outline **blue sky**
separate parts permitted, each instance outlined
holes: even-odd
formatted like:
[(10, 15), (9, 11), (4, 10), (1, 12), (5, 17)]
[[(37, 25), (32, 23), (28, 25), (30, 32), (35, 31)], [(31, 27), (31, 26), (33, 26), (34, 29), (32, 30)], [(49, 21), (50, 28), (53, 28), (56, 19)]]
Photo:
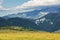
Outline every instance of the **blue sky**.
[(2, 6), (5, 7), (9, 7), (7, 8), (11, 7), (9, 8), (14, 7), (18, 5), (22, 5), (25, 1), (26, 2), (30, 0), (3, 0)]

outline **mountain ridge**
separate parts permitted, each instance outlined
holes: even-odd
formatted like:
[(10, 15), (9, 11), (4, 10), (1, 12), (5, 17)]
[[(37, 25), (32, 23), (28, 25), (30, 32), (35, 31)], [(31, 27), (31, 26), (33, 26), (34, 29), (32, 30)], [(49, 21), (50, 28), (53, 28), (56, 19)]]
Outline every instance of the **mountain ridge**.
[[(0, 21), (0, 26), (8, 26), (6, 25), (11, 26), (21, 26), (27, 28), (31, 28), (37, 30), (41, 30), (51, 32), (55, 31), (60, 30), (60, 24), (59, 26), (60, 22), (60, 17), (59, 19), (60, 15), (60, 7), (58, 6), (49, 7), (51, 6), (47, 7), (44, 7), (44, 8), (40, 10), (40, 8), (32, 11), (20, 13), (8, 15), (1, 18), (0, 17), (1, 21), (0, 19), (1, 23)], [(2, 24), (3, 23), (5, 24)]]

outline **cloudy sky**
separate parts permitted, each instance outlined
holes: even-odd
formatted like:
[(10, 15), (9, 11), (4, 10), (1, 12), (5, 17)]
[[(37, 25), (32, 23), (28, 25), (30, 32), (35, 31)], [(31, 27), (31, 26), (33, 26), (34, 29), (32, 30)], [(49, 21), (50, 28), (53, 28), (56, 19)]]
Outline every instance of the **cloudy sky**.
[[(5, 15), (14, 13), (14, 11), (17, 12), (20, 8), (20, 10), (28, 8), (36, 6), (44, 6), (48, 5), (46, 6), (53, 5), (60, 5), (60, 0), (0, 0), (0, 16), (4, 16)], [(30, 11), (32, 10), (27, 10)], [(26, 10), (22, 10), (24, 11)], [(1, 10), (2, 10), (2, 11), (1, 12)]]

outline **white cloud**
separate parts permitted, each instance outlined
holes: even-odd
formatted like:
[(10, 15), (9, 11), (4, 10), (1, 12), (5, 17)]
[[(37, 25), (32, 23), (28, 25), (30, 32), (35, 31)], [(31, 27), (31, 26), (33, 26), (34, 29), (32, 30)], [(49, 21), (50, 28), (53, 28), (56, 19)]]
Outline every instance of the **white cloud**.
[(35, 6), (41, 6), (52, 5), (60, 5), (60, 0), (31, 0), (27, 2), (20, 6), (17, 6), (16, 9), (22, 8), (23, 10), (23, 8), (27, 8)]
[(2, 4), (3, 0), (0, 0), (0, 6)]
[(0, 10), (2, 7), (2, 1), (4, 0), (0, 0)]
[(0, 6), (0, 10), (2, 8), (1, 4)]
[(5, 8), (2, 6), (0, 6), (0, 10), (11, 10), (9, 8)]
[(5, 8), (2, 6), (3, 2), (3, 0), (0, 0), (0, 10), (11, 10), (9, 8)]

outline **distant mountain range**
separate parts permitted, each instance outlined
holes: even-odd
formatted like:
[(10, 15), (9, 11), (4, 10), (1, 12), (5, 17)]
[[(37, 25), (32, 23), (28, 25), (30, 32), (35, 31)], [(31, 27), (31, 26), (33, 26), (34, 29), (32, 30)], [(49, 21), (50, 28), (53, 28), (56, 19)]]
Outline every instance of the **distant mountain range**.
[(20, 13), (20, 12), (16, 14), (7, 15), (7, 16), (0, 17), (0, 26), (21, 26), (27, 28), (31, 28), (35, 30), (41, 30), (51, 32), (55, 31), (60, 30), (60, 17), (59, 19), (60, 15), (60, 6), (47, 6), (43, 7), (35, 7), (35, 10), (27, 12), (24, 12)]

